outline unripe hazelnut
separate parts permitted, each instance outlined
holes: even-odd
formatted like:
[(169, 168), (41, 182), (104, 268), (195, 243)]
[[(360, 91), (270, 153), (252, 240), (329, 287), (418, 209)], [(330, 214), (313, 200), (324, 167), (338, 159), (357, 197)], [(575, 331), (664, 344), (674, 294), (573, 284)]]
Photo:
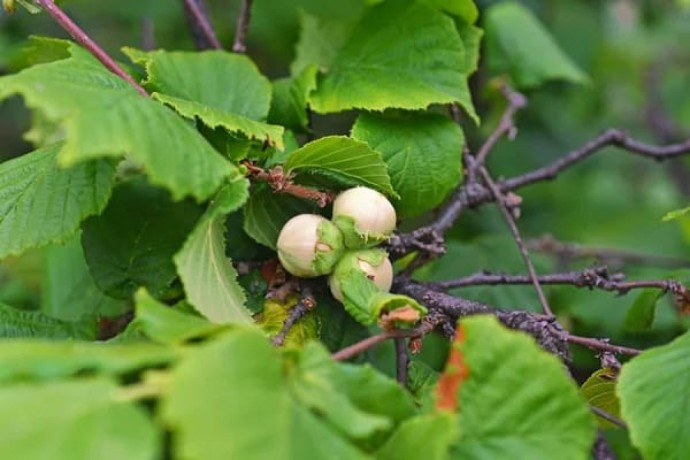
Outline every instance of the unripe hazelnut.
[(300, 214), (290, 219), (282, 228), (277, 241), (277, 250), (279, 259), (285, 270), (296, 276), (305, 278), (321, 276), (332, 272), (344, 249), (342, 234), (334, 224), (322, 216), (313, 214)]
[(341, 302), (345, 301), (338, 280), (340, 276), (345, 276), (349, 270), (359, 270), (365, 274), (381, 291), (388, 292), (392, 286), (393, 276), (393, 267), (385, 251), (373, 249), (373, 250), (354, 251), (346, 253), (338, 263), (333, 274), (329, 278), (329, 286), (333, 297)]
[(333, 220), (343, 233), (346, 247), (351, 248), (359, 248), (372, 246), (381, 243), (389, 238), (396, 226), (396, 212), (389, 200), (382, 194), (370, 188), (360, 186), (344, 191), (338, 195), (333, 204)]

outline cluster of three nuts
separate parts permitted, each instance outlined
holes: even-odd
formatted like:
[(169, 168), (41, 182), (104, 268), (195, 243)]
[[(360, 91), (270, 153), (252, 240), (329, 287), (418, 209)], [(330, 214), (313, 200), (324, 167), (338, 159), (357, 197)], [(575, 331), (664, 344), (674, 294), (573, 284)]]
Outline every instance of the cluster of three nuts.
[(281, 263), (288, 272), (299, 277), (310, 278), (334, 273), (329, 280), (331, 291), (336, 299), (343, 301), (343, 296), (338, 284), (337, 273), (343, 271), (356, 264), (357, 269), (361, 270), (381, 289), (387, 292), (391, 287), (393, 276), (393, 269), (385, 251), (370, 248), (388, 239), (396, 226), (396, 213), (391, 203), (380, 193), (366, 187), (356, 187), (340, 193), (333, 204), (333, 215), (332, 222), (317, 214), (303, 214), (295, 216), (283, 226), (277, 242), (278, 256)]

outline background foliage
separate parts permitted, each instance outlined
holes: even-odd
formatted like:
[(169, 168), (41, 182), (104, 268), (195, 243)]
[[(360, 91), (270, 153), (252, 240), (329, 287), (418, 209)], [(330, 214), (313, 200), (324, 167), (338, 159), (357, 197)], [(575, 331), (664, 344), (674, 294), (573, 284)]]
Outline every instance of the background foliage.
[[(497, 88), (506, 81), (525, 94), (530, 104), (516, 116), (517, 137), (496, 145), (486, 163), (494, 177), (511, 177), (547, 164), (612, 126), (654, 145), (685, 140), (690, 119), (687, 79), (687, 1), (468, 1), (254, 1), (246, 55), (215, 51), (196, 53), (181, 2), (68, 0), (60, 5), (153, 95), (145, 99), (76, 45), (49, 37), (67, 37), (45, 14), (0, 14), (0, 337), (0, 425), (2, 458), (334, 458), (497, 458), (587, 458), (599, 429), (619, 458), (684, 459), (690, 447), (672, 434), (689, 424), (682, 408), (687, 394), (687, 312), (655, 288), (622, 295), (568, 286), (544, 287), (559, 322), (571, 333), (644, 349), (657, 346), (617, 370), (605, 369), (592, 351), (573, 345), (568, 377), (561, 363), (521, 333), (506, 330), (490, 317), (467, 318), (453, 342), (437, 334), (426, 335), (421, 352), (411, 358), (407, 390), (396, 382), (395, 341), (386, 341), (341, 364), (330, 355), (378, 331), (358, 324), (328, 294), (318, 293), (318, 306), (291, 329), (282, 348), (273, 347), (264, 335), (276, 335), (298, 298), (263, 299), (274, 278), (270, 264), (280, 226), (298, 212), (320, 212), (313, 202), (272, 191), (267, 184), (247, 180), (241, 160), (250, 159), (267, 168), (280, 164), (300, 184), (332, 192), (363, 183), (392, 197), (404, 231), (423, 226), (461, 181), (462, 144), (475, 151), (495, 127), (506, 105)], [(690, 178), (686, 158), (656, 164), (609, 148), (548, 181), (523, 188), (520, 225), (539, 273), (581, 270), (599, 261), (633, 279), (689, 279), (690, 219), (661, 220), (668, 212), (687, 206)], [(519, 274), (525, 267), (496, 205), (465, 212), (446, 236), (447, 254), (416, 272), (418, 280), (448, 280), (483, 270)], [(458, 288), (454, 294), (498, 308), (540, 311), (538, 298), (530, 285)], [(207, 1), (208, 11), (221, 43), (232, 44), (240, 2)], [(546, 238), (597, 248), (582, 256), (553, 253)], [(591, 415), (587, 403), (627, 422), (626, 429)], [(463, 109), (459, 127), (447, 114), (450, 102)]]

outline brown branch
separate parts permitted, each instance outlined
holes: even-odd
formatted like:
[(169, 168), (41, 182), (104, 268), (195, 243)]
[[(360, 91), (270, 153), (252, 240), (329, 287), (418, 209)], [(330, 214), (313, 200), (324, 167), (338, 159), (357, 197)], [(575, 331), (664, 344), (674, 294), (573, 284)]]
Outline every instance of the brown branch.
[(252, 0), (242, 0), (240, 12), (237, 22), (235, 37), (233, 45), (233, 51), (237, 53), (246, 53), (246, 38), (251, 18)]
[(203, 0), (183, 0), (184, 9), (188, 24), (197, 49), (201, 50), (210, 49), (223, 49), (208, 18)]
[[(448, 323), (453, 324), (460, 318), (478, 314), (490, 314), (495, 316), (506, 326), (513, 329), (521, 330), (533, 336), (544, 349), (558, 356), (565, 361), (569, 360), (569, 354), (566, 341), (562, 338), (563, 328), (551, 317), (527, 311), (495, 309), (484, 304), (457, 297), (432, 289), (428, 286), (411, 280), (396, 280), (393, 286), (393, 291), (402, 294), (408, 295), (426, 306), (432, 314), (446, 316)], [(443, 330), (452, 336), (453, 330)], [(439, 326), (445, 326), (442, 321)]]
[(507, 102), (507, 106), (502, 115), (498, 125), (485, 141), (478, 151), (475, 157), (475, 165), (469, 169), (475, 171), (484, 166), (486, 160), (489, 154), (501, 137), (506, 136), (512, 141), (517, 133), (514, 121), (514, 115), (528, 104), (525, 96), (506, 85), (502, 85), (500, 89)]
[[(687, 289), (676, 280), (655, 280), (623, 281), (624, 277), (622, 273), (609, 274), (607, 267), (596, 267), (577, 272), (572, 272), (549, 274), (536, 277), (541, 284), (552, 285), (569, 285), (581, 288), (598, 289), (624, 295), (635, 289), (654, 288), (683, 297), (688, 295)], [(462, 278), (429, 284), (434, 288), (444, 290), (481, 285), (521, 285), (532, 284), (532, 278), (527, 275), (515, 275), (495, 274), (481, 272)]]
[(603, 430), (598, 430), (596, 438), (591, 450), (593, 460), (617, 460), (617, 457), (613, 449), (612, 449), (602, 431)]
[(539, 281), (536, 271), (529, 255), (528, 250), (523, 241), (513, 215), (511, 208), (508, 203), (505, 196), (501, 192), (484, 167), (480, 167), (479, 171), (483, 179), (493, 194), (510, 229), (528, 271), (530, 279), (534, 287), (543, 310), (548, 316), (554, 316)]
[(559, 242), (549, 235), (537, 239), (529, 240), (526, 243), (528, 248), (532, 251), (536, 251), (553, 254), (568, 262), (572, 259), (591, 258), (596, 260), (601, 263), (617, 267), (628, 264), (633, 264), (657, 266), (667, 268), (686, 268), (690, 267), (690, 260), (674, 257), (640, 253), (612, 248), (606, 248), (585, 246), (573, 243), (569, 243)]
[(507, 327), (532, 335), (542, 348), (554, 354), (566, 362), (570, 359), (568, 343), (580, 344), (595, 350), (618, 354), (637, 355), (642, 351), (632, 348), (610, 344), (607, 339), (599, 339), (576, 336), (565, 331), (553, 317), (522, 310), (509, 310), (495, 309), (481, 303), (472, 301), (437, 291), (423, 284), (408, 280), (397, 279), (394, 285), (392, 291), (410, 296), (426, 306), (430, 313), (424, 318), (419, 326), (413, 329), (384, 331), (340, 350), (332, 355), (334, 360), (341, 361), (349, 359), (368, 350), (378, 344), (390, 339), (405, 338), (421, 338), (438, 327), (447, 337), (452, 337), (455, 331), (454, 325), (459, 318), (480, 314), (492, 314)]
[(141, 86), (126, 72), (94, 41), (62, 10), (51, 0), (35, 0), (37, 4), (43, 8), (54, 20), (78, 42), (83, 46), (109, 70), (127, 82), (138, 92), (144, 96), (148, 96), (147, 91)]
[(292, 181), (293, 177), (289, 173), (285, 173), (280, 165), (269, 170), (265, 170), (255, 165), (248, 161), (241, 163), (247, 168), (249, 177), (266, 182), (274, 191), (288, 194), (316, 202), (319, 207), (324, 207), (334, 200), (334, 194), (313, 189), (296, 184)]
[[(690, 153), (690, 139), (678, 143), (661, 146), (656, 146), (643, 143), (634, 139), (621, 130), (610, 129), (581, 147), (570, 152), (546, 166), (506, 180), (497, 182), (497, 188), (504, 194), (528, 185), (552, 179), (565, 170), (582, 160), (608, 146), (615, 146), (624, 151), (660, 161), (676, 157)], [(491, 191), (479, 183), (467, 183), (459, 186), (439, 212), (436, 219), (431, 224), (416, 230), (415, 235), (409, 234), (398, 235), (398, 237), (388, 249), (399, 257), (413, 251), (422, 249), (425, 239), (442, 240), (444, 235), (453, 225), (465, 209), (478, 206), (495, 200)]]

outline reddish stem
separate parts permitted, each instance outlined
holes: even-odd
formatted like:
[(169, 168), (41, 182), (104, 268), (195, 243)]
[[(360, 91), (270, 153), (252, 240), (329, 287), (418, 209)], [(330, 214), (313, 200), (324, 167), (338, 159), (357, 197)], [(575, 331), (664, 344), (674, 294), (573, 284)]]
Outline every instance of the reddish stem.
[(126, 72), (64, 12), (51, 0), (36, 0), (37, 3), (64, 29), (78, 42), (82, 45), (109, 70), (130, 84), (143, 96), (149, 96), (146, 90), (142, 87)]

